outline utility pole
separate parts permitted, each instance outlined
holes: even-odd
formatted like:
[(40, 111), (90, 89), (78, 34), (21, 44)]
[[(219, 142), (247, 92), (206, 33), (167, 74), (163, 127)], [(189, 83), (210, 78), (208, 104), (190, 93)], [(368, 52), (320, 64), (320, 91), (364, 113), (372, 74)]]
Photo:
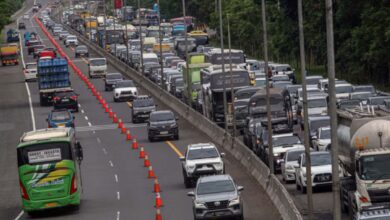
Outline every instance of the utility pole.
[(235, 110), (234, 99), (233, 79), (232, 63), (231, 50), (231, 44), (230, 27), (230, 23), (229, 14), (227, 15), (228, 29), (228, 38), (229, 56), (229, 60), (230, 76), (230, 80), (231, 98), (231, 103), (232, 117), (233, 129), (232, 134), (233, 138), (235, 138), (236, 130)]
[(327, 60), (329, 84), (328, 90), (329, 104), (330, 119), (331, 131), (331, 139), (332, 147), (331, 145), (332, 167), (332, 182), (333, 204), (333, 220), (341, 220), (340, 193), (340, 180), (339, 176), (338, 153), (337, 126), (336, 98), (335, 89), (335, 67), (334, 44), (333, 21), (333, 11), (332, 0), (326, 0), (326, 23), (327, 45)]
[(224, 125), (225, 133), (226, 133), (228, 128), (227, 123), (227, 102), (226, 85), (225, 66), (224, 48), (223, 33), (223, 28), (222, 9), (222, 0), (218, 0), (219, 6), (218, 8), (219, 10), (220, 31), (220, 35), (221, 53), (222, 68), (223, 82), (223, 96), (224, 114)]
[(92, 18), (92, 14), (90, 0), (88, 0), (88, 5), (87, 7), (90, 15), (89, 16), (88, 27), (89, 25), (89, 38), (92, 42), (92, 29), (91, 31), (92, 27), (91, 24)]
[(139, 31), (140, 47), (140, 59), (141, 71), (142, 75), (144, 75), (143, 58), (143, 46), (142, 29), (142, 24), (141, 13), (140, 0), (138, 0), (138, 13), (139, 27)]
[(265, 63), (264, 68), (266, 76), (266, 102), (267, 116), (268, 142), (269, 160), (269, 164), (270, 174), (274, 174), (273, 150), (272, 139), (272, 124), (271, 117), (270, 94), (270, 89), (268, 73), (268, 53), (267, 38), (267, 34), (266, 13), (266, 9), (265, 0), (262, 0), (262, 14), (263, 36), (264, 58)]
[(162, 48), (162, 41), (163, 39), (161, 27), (161, 17), (160, 2), (161, 1), (157, 0), (158, 8), (158, 15), (159, 31), (159, 39), (160, 49), (159, 47), (160, 54), (160, 58), (161, 82), (161, 88), (164, 88), (165, 82), (165, 80), (163, 80), (164, 73), (163, 72), (164, 68), (163, 65)]
[(186, 68), (185, 73), (187, 77), (186, 76), (187, 81), (187, 85), (189, 89), (187, 89), (188, 91), (188, 105), (191, 106), (192, 94), (192, 85), (189, 85), (189, 70), (188, 57), (188, 53), (187, 36), (187, 28), (186, 15), (186, 11), (185, 0), (182, 0), (183, 12), (183, 17), (185, 28), (185, 50)]
[(122, 18), (124, 18), (125, 24), (125, 32), (126, 36), (125, 34), (126, 42), (125, 40), (126, 46), (126, 63), (128, 63), (129, 48), (128, 45), (129, 38), (128, 37), (128, 23), (126, 15), (127, 11), (126, 13), (127, 8), (126, 5), (127, 7), (126, 1), (128, 0), (123, 0), (125, 9), (123, 11)]
[(107, 18), (106, 11), (106, 0), (103, 0), (103, 6), (104, 22), (104, 36), (103, 47), (106, 52), (107, 44), (107, 21), (106, 16)]
[(306, 171), (307, 191), (308, 213), (309, 220), (313, 220), (313, 197), (312, 193), (311, 164), (310, 148), (309, 139), (309, 130), (308, 117), (307, 94), (306, 71), (304, 37), (303, 23), (302, 0), (298, 0), (298, 11), (299, 33), (300, 54), (301, 70), (302, 83), (303, 95), (303, 105), (304, 127), (304, 139), (305, 151)]

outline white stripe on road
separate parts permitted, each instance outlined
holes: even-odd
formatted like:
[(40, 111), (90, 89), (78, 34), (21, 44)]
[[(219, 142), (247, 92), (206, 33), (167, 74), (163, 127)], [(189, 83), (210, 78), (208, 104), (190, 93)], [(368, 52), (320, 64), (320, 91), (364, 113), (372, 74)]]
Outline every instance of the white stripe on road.
[(118, 177), (116, 173), (114, 176), (115, 178), (115, 180), (118, 184)]
[(109, 163), (112, 168), (114, 165), (110, 159)]
[(88, 117), (86, 116), (85, 115), (85, 120), (89, 121), (88, 120)]
[(81, 113), (85, 114), (83, 113), (85, 113), (83, 109), (81, 109)]
[(88, 126), (91, 127), (93, 125), (89, 122), (88, 121)]
[(101, 143), (101, 140), (98, 136), (97, 138), (97, 142), (100, 143)]
[(120, 192), (118, 190), (117, 195), (117, 200), (120, 200)]
[(107, 154), (107, 152), (105, 148), (102, 148), (103, 151), (106, 156)]
[(120, 220), (120, 211), (117, 211), (117, 216), (116, 220)]
[(15, 220), (19, 220), (21, 218), (24, 213), (24, 211), (22, 210), (15, 219)]

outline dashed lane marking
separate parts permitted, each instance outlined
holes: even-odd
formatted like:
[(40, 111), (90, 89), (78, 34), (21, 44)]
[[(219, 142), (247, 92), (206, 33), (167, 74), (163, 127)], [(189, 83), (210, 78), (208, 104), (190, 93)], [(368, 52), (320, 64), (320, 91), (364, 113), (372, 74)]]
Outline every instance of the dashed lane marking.
[(114, 167), (114, 165), (112, 161), (110, 159), (109, 164), (111, 167)]
[(102, 148), (103, 153), (106, 155), (107, 155), (107, 152), (105, 148)]
[(114, 176), (115, 178), (115, 180), (118, 184), (118, 177), (116, 173)]
[(120, 193), (121, 192), (117, 191), (117, 200), (120, 200)]
[(88, 123), (88, 126), (91, 127), (92, 127), (92, 125), (89, 121)]
[(85, 120), (89, 121), (88, 120), (88, 117), (86, 116), (85, 115)]
[(101, 140), (98, 136), (97, 138), (97, 142), (100, 143), (101, 143)]

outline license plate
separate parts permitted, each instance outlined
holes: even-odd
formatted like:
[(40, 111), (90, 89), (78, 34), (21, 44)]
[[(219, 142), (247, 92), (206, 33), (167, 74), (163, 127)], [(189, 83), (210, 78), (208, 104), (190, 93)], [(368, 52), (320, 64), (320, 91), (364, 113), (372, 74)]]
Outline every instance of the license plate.
[(45, 208), (47, 208), (56, 207), (57, 205), (57, 203), (55, 202), (51, 202), (53, 203), (47, 203), (45, 204)]
[(168, 131), (162, 131), (159, 133), (163, 135), (168, 134)]
[(226, 214), (226, 212), (222, 211), (220, 212), (216, 212), (215, 211), (214, 216), (219, 216), (217, 217), (221, 216), (225, 216)]
[(63, 102), (69, 102), (69, 99), (62, 99)]
[(57, 124), (57, 127), (65, 127), (65, 124)]
[(149, 115), (140, 115), (140, 117), (147, 118), (145, 117), (149, 117)]

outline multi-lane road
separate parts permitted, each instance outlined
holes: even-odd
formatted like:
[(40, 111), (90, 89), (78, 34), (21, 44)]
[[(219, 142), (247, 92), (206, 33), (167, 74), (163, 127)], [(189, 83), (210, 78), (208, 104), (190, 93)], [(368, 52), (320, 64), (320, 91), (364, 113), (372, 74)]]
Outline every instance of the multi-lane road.
[[(48, 218), (73, 219), (120, 219), (149, 220), (155, 218), (155, 195), (153, 191), (153, 181), (147, 178), (147, 170), (143, 166), (143, 161), (138, 158), (138, 152), (131, 149), (131, 142), (125, 140), (125, 136), (121, 134), (96, 99), (76, 74), (71, 71), (71, 80), (73, 89), (79, 94), (80, 111), (76, 115), (76, 134), (84, 149), (84, 159), (82, 163), (83, 194), (80, 210), (76, 211), (61, 210), (43, 215)], [(46, 118), (52, 107), (40, 107), (37, 82), (25, 83), (21, 66), (0, 67), (0, 175), (0, 198), (0, 219), (26, 219), (30, 217), (21, 211), (21, 202), (18, 184), (16, 156), (16, 146), (22, 133), (33, 129), (33, 123), (37, 129), (47, 128)], [(184, 153), (188, 143), (213, 142), (183, 119), (179, 119), (180, 141), (163, 141), (150, 143), (147, 139), (146, 124), (131, 124), (131, 109), (127, 103), (113, 103), (113, 92), (104, 92), (104, 83), (102, 79), (92, 79), (93, 83), (107, 101), (117, 115), (121, 117), (137, 139), (139, 145), (144, 147), (149, 157), (162, 189), (161, 195), (164, 203), (162, 214), (164, 219), (175, 220), (193, 219), (191, 200), (186, 193), (191, 190), (184, 187), (179, 156)], [(228, 154), (225, 159), (227, 173), (231, 174), (237, 183), (245, 187), (243, 194), (245, 219), (277, 219), (281, 218), (276, 208), (263, 190), (249, 174)], [(53, 46), (41, 30), (34, 19), (25, 20), (27, 31), (36, 31), (46, 46)], [(86, 59), (74, 58), (73, 48), (62, 48), (84, 74), (88, 73)], [(34, 61), (32, 57), (27, 55), (25, 47), (21, 50), (25, 62)], [(108, 66), (108, 72), (120, 72), (113, 66)], [(163, 103), (157, 103), (159, 109), (170, 109)], [(32, 5), (32, 1), (27, 1), (26, 11)], [(148, 93), (141, 90), (142, 95)], [(91, 57), (97, 56), (91, 52)], [(31, 109), (29, 98), (31, 96)]]

